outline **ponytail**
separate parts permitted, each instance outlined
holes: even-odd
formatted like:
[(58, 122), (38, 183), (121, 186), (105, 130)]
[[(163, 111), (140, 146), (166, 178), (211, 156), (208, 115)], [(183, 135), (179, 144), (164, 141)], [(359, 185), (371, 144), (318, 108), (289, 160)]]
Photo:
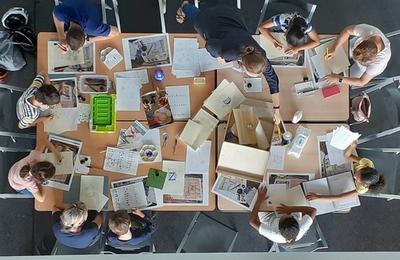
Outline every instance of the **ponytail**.
[(254, 46), (248, 45), (244, 46), (240, 46), (240, 56), (243, 64), (247, 71), (251, 73), (258, 74), (262, 73), (265, 69), (266, 65), (266, 61), (264, 55), (257, 49)]
[(294, 47), (300, 46), (306, 43), (307, 39), (307, 35), (305, 32), (307, 29), (307, 23), (305, 19), (300, 16), (296, 16), (291, 20), (291, 24), (286, 34), (286, 39), (288, 44)]

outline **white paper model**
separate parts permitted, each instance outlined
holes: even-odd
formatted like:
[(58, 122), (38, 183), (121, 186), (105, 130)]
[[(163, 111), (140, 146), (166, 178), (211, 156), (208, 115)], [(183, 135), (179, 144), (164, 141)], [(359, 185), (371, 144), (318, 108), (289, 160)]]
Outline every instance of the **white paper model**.
[(169, 38), (169, 34), (155, 34), (157, 35), (142, 36), (140, 37), (126, 38), (122, 40), (123, 44), (123, 50), (124, 54), (125, 66), (126, 70), (129, 70), (144, 67), (167, 66), (172, 64), (170, 47)]
[[(161, 190), (153, 187), (149, 187), (145, 185), (145, 184), (147, 180), (147, 176), (142, 176), (144, 177), (138, 177), (114, 181), (110, 184), (112, 189), (118, 189), (125, 192), (125, 190), (124, 189), (119, 189), (123, 187), (132, 184), (139, 183), (143, 183), (144, 185), (144, 189), (146, 197), (147, 203), (145, 207), (141, 209), (143, 210), (147, 210), (157, 208), (159, 208), (163, 206), (163, 195)], [(121, 209), (125, 209), (127, 210), (131, 209), (130, 205), (125, 204), (114, 204), (114, 211), (115, 210)], [(116, 192), (113, 193), (116, 194)], [(114, 199), (113, 202), (114, 203)]]
[(59, 47), (57, 41), (48, 41), (48, 74), (91, 74), (95, 73), (95, 56), (95, 44), (93, 43), (88, 44), (81, 49), (77, 51), (68, 51), (67, 53), (63, 53)]
[[(317, 136), (318, 144), (319, 164), (321, 177), (327, 177), (338, 174), (346, 172), (351, 171), (352, 167), (352, 163), (349, 161), (345, 161), (344, 160), (342, 164), (335, 164), (331, 163), (331, 159), (330, 159), (329, 152), (328, 146), (330, 146), (329, 141), (330, 141), (326, 135), (322, 136)], [(342, 152), (343, 154), (343, 151), (339, 151)], [(332, 154), (332, 149), (331, 152)]]
[(79, 92), (85, 94), (104, 94), (108, 93), (111, 83), (106, 75), (88, 75), (86, 76), (81, 76), (79, 79)]
[[(82, 142), (77, 140), (67, 138), (59, 135), (49, 134), (49, 140), (55, 147), (59, 152), (64, 152), (71, 151), (73, 154), (74, 168), (77, 163), (78, 158), (81, 151)], [(48, 181), (45, 185), (51, 187), (52, 187), (66, 191), (70, 190), (70, 186), (74, 175), (74, 171), (72, 173), (60, 175), (56, 175)], [(44, 153), (49, 153), (48, 149), (46, 149)]]
[(211, 191), (219, 196), (223, 197), (247, 210), (251, 211), (254, 206), (257, 197), (259, 184), (261, 183), (252, 181), (237, 177), (229, 176), (219, 175)]

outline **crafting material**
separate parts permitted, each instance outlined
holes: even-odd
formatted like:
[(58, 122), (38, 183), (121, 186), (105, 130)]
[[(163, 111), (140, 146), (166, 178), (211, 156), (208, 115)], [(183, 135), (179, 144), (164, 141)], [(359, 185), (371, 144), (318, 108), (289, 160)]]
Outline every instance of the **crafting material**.
[(146, 183), (147, 186), (156, 188), (162, 190), (164, 186), (165, 181), (167, 176), (167, 172), (163, 171), (158, 169), (150, 168), (148, 173), (148, 177)]

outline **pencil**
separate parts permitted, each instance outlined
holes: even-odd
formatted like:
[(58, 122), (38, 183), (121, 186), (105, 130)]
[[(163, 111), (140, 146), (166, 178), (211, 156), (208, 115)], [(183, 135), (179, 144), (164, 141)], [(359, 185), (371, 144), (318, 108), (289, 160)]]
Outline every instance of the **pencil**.
[(325, 58), (326, 60), (328, 53), (329, 55), (329, 48), (327, 46), (326, 51)]

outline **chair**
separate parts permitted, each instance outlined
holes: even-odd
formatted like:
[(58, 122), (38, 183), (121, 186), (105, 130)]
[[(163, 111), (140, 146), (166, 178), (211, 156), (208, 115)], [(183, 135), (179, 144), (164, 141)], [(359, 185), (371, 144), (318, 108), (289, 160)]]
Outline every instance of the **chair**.
[(135, 254), (154, 253), (155, 251), (155, 247), (152, 238), (149, 239), (135, 246), (129, 245), (114, 247), (107, 244), (107, 240), (105, 247), (103, 252), (102, 250), (102, 254)]
[(102, 236), (96, 243), (91, 246), (87, 248), (77, 249), (79, 248), (72, 248), (64, 245), (57, 241), (56, 242), (51, 253), (51, 255), (80, 255), (95, 254), (99, 254), (103, 251), (104, 247), (104, 243), (103, 238), (102, 240), (103, 234)]
[(179, 253), (194, 253), (217, 252), (231, 252), (233, 248), (235, 242), (238, 235), (237, 231), (214, 219), (200, 212), (197, 212), (194, 217), (185, 234), (176, 252)]
[(292, 244), (283, 244), (273, 243), (273, 244), (269, 252), (313, 252), (322, 249), (328, 248), (327, 243), (323, 235), (317, 220), (314, 220), (313, 224), (304, 236), (298, 241)]
[[(261, 10), (261, 12), (258, 24), (256, 29), (255, 34), (259, 34), (259, 27), (264, 20), (266, 15), (267, 9), (267, 7), (271, 4), (275, 3), (276, 4), (288, 4), (295, 7), (301, 11), (306, 18), (307, 22), (311, 22), (313, 16), (317, 7), (317, 5), (309, 3), (304, 2), (301, 0), (264, 0), (264, 4)], [(281, 12), (287, 12), (286, 8), (283, 10), (278, 10)], [(271, 16), (273, 15), (269, 15), (269, 17)]]

